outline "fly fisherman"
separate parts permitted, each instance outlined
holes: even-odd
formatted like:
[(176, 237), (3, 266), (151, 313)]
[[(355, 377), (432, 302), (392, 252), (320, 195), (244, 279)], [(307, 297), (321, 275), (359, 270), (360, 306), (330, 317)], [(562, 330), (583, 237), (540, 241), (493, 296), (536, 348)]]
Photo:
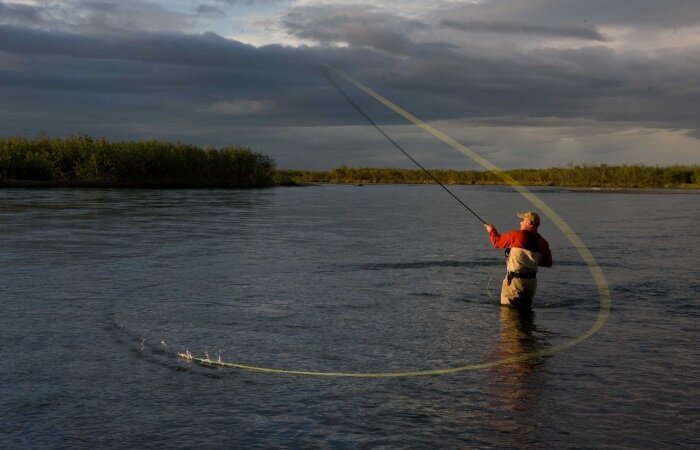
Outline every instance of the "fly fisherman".
[(532, 304), (537, 285), (536, 274), (539, 266), (552, 267), (552, 255), (547, 241), (538, 234), (537, 229), (540, 224), (540, 217), (534, 212), (517, 213), (520, 220), (520, 230), (512, 230), (502, 235), (490, 224), (484, 224), (494, 248), (506, 248), (506, 265), (507, 273), (502, 285), (500, 304), (506, 306), (511, 306), (521, 308), (529, 308)]

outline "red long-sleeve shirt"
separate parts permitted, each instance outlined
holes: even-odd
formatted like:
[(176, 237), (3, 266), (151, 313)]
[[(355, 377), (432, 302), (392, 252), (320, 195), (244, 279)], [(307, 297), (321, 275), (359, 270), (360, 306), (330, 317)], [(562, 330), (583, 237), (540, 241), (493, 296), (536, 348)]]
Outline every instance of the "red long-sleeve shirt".
[(520, 230), (512, 230), (502, 235), (501, 236), (494, 227), (489, 234), (490, 240), (494, 248), (510, 248), (514, 247), (539, 252), (542, 256), (538, 265), (544, 267), (552, 267), (553, 262), (551, 253), (548, 242), (540, 236), (540, 239), (529, 238), (528, 233), (538, 235), (535, 230), (524, 231)]

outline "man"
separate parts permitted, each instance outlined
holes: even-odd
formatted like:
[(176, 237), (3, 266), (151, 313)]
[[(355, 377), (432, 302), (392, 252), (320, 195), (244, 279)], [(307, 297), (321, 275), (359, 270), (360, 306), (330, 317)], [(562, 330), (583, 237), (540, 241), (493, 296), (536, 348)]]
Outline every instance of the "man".
[(489, 235), (490, 240), (494, 248), (506, 248), (506, 265), (507, 273), (502, 285), (500, 304), (506, 306), (511, 306), (521, 308), (529, 308), (532, 304), (537, 285), (536, 274), (539, 266), (552, 267), (552, 255), (547, 241), (538, 234), (537, 230), (540, 224), (540, 217), (534, 212), (517, 213), (520, 220), (520, 230), (513, 230), (501, 235), (497, 231), (490, 223), (484, 225)]

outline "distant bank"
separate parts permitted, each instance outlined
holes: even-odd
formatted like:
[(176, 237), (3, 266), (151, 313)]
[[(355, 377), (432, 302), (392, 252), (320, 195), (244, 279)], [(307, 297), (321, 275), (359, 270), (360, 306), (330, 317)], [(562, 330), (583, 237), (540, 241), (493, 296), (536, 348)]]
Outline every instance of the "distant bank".
[[(434, 182), (421, 170), (390, 168), (352, 168), (344, 166), (327, 171), (277, 170), (273, 159), (244, 147), (202, 148), (186, 144), (157, 141), (110, 141), (79, 135), (66, 138), (39, 138), (29, 139), (21, 137), (0, 138), (0, 187), (143, 187), (166, 188), (242, 188), (319, 183), (374, 184), (429, 184)], [(514, 169), (505, 172), (522, 184), (530, 186), (556, 186), (578, 188), (619, 188), (700, 189), (700, 165), (686, 166), (676, 165), (664, 167), (635, 165), (610, 166), (602, 164), (540, 169)], [(502, 185), (500, 178), (488, 171), (460, 170), (429, 170), (441, 183), (453, 185)]]
[[(578, 188), (657, 188), (696, 189), (700, 188), (700, 165), (686, 166), (676, 165), (665, 167), (634, 165), (611, 166), (603, 164), (599, 165), (580, 165), (561, 168), (533, 169), (517, 169), (504, 171), (523, 185), (532, 186), (554, 186)], [(422, 170), (383, 168), (352, 168), (343, 166), (329, 171), (277, 170), (277, 179), (288, 184), (321, 183), (374, 184), (426, 184), (435, 183)], [(445, 185), (504, 185), (503, 181), (491, 172), (483, 171), (430, 170), (432, 175)]]

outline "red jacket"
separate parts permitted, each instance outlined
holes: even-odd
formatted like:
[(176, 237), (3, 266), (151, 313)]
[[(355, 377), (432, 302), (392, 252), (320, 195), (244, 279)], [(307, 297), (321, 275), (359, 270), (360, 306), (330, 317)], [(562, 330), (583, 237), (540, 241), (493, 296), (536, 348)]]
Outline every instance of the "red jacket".
[(490, 240), (494, 248), (509, 248), (513, 247), (520, 248), (540, 253), (542, 257), (539, 262), (539, 266), (546, 267), (552, 267), (552, 255), (547, 241), (543, 238), (533, 229), (525, 231), (517, 230), (512, 230), (502, 235), (501, 236), (494, 227), (489, 234)]

